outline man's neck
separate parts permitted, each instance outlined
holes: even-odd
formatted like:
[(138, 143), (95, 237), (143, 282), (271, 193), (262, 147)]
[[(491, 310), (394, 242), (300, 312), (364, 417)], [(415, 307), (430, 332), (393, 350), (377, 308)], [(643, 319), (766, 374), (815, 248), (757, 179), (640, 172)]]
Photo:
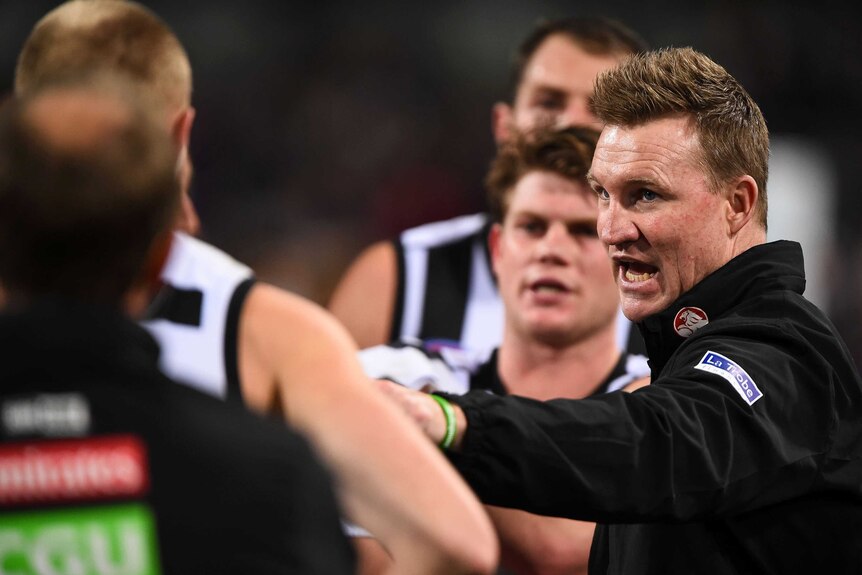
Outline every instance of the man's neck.
[(498, 373), (509, 393), (544, 400), (559, 398), (579, 399), (591, 395), (605, 380), (619, 361), (622, 352), (618, 348), (615, 341), (615, 325), (611, 324), (600, 331), (564, 347), (554, 346), (525, 338), (508, 329), (498, 352)]

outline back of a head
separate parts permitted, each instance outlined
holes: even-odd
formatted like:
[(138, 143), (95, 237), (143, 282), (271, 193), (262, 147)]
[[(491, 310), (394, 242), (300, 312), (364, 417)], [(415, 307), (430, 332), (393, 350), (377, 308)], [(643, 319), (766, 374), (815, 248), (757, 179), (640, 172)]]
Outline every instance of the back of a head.
[(661, 118), (678, 114), (690, 116), (700, 141), (704, 163), (714, 189), (740, 175), (750, 175), (759, 186), (758, 219), (765, 230), (767, 211), (766, 183), (768, 175), (769, 137), (765, 121), (757, 104), (732, 75), (705, 55), (690, 48), (667, 48), (638, 55), (599, 75), (591, 101), (592, 112), (606, 125), (633, 127)]
[(633, 30), (617, 20), (598, 16), (596, 17), (571, 17), (541, 21), (519, 45), (513, 64), (512, 75), (512, 93), (514, 94), (521, 82), (526, 66), (534, 54), (545, 41), (552, 36), (561, 35), (579, 46), (588, 53), (594, 55), (609, 55), (621, 58), (646, 51), (649, 47), (645, 40)]
[(514, 138), (500, 147), (491, 165), (485, 181), (490, 212), (494, 221), (502, 222), (507, 212), (511, 194), (517, 183), (526, 175), (536, 171), (554, 173), (574, 182), (586, 182), (586, 176), (589, 170), (599, 133), (587, 127), (570, 127), (563, 129), (542, 128), (528, 133), (520, 133)]
[(0, 282), (11, 300), (29, 301), (40, 297), (55, 297), (118, 306), (129, 289), (140, 280), (156, 238), (169, 233), (180, 197), (176, 171), (176, 149), (164, 125), (153, 118), (156, 111), (140, 103), (131, 88), (106, 77), (99, 80), (90, 79), (84, 84), (59, 84), (7, 103), (0, 114)]
[(69, 0), (45, 15), (34, 27), (20, 52), (15, 75), (15, 92), (19, 96), (68, 76), (73, 76), (100, 70), (123, 75), (155, 99), (160, 99), (168, 112), (174, 113), (189, 106), (191, 90), (191, 71), (187, 55), (176, 36), (160, 18), (142, 5), (126, 0)]

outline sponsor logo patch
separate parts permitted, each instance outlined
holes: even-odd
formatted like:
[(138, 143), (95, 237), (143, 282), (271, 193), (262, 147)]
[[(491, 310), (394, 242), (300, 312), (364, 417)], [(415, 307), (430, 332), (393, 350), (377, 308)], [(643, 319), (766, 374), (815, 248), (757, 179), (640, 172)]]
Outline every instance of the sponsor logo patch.
[(699, 363), (694, 366), (697, 369), (711, 373), (720, 376), (730, 383), (743, 399), (750, 405), (752, 405), (763, 396), (761, 392), (746, 371), (736, 363), (727, 357), (712, 351), (707, 351)]
[(136, 436), (118, 435), (76, 439), (25, 442), (0, 445), (0, 504), (49, 503), (133, 497), (141, 496), (148, 490), (149, 480), (145, 446)]
[(80, 394), (40, 394), (39, 395), (9, 399), (3, 402), (0, 418), (5, 429), (11, 435), (77, 436), (83, 435), (89, 430), (91, 417), (88, 401)]
[(679, 310), (674, 319), (674, 323), (673, 327), (677, 334), (684, 338), (691, 336), (697, 330), (709, 323), (708, 317), (705, 311), (697, 307), (684, 307)]
[(139, 504), (34, 512), (0, 515), (0, 565), (5, 573), (25, 575), (156, 575), (160, 573), (157, 542), (152, 514), (146, 506)]

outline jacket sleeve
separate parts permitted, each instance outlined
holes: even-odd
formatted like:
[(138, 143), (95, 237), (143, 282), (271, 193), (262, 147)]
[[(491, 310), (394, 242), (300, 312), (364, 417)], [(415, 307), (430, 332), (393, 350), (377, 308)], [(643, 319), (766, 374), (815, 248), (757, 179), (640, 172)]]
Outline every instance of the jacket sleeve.
[[(469, 423), (462, 450), (451, 459), (485, 503), (524, 509), (536, 513), (605, 522), (683, 521), (730, 515), (772, 503), (807, 491), (815, 483), (835, 425), (832, 381), (834, 375), (825, 361), (804, 353), (805, 361), (765, 343), (714, 337), (684, 345), (652, 384), (633, 393), (617, 392), (580, 400), (536, 401), (520, 397), (501, 397), (475, 392), (451, 400), (463, 407)], [(709, 351), (731, 360), (763, 396), (751, 403), (727, 377), (699, 368)]]

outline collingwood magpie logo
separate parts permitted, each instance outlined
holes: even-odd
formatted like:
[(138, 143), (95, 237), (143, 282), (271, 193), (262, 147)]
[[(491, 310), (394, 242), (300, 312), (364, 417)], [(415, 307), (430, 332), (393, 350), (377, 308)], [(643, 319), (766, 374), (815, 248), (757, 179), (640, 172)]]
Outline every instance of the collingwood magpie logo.
[(707, 314), (703, 309), (696, 307), (684, 307), (678, 311), (674, 319), (674, 329), (677, 334), (684, 338), (691, 336), (696, 330), (708, 324), (709, 320)]

